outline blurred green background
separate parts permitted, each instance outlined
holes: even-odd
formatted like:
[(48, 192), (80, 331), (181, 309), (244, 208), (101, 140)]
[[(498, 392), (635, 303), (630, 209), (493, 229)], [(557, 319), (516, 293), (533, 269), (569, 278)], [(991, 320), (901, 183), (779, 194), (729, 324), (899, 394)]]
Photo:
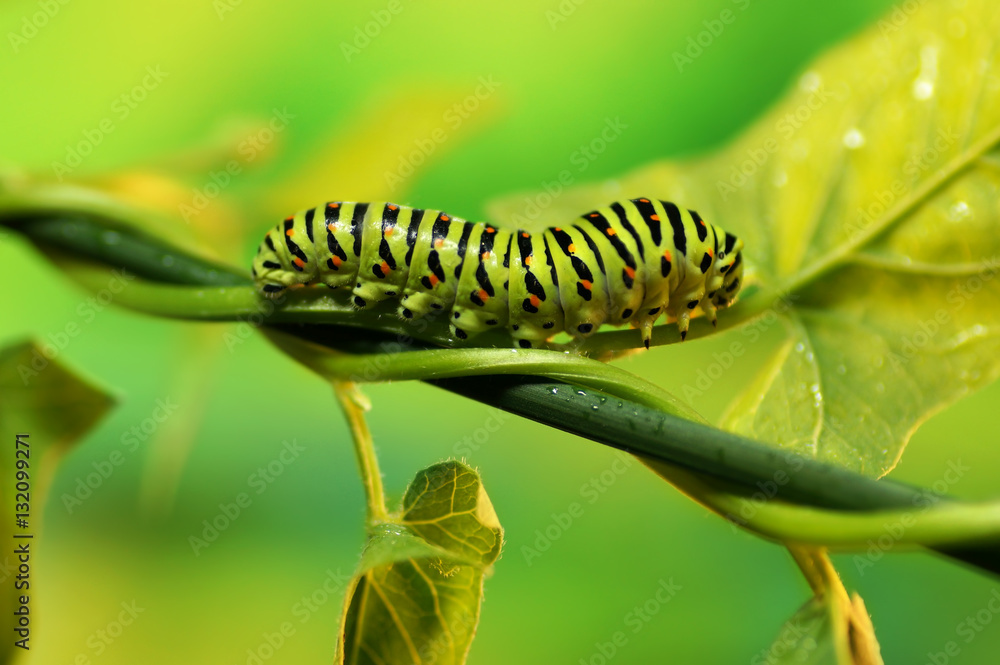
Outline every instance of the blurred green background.
[[(0, 63), (0, 168), (46, 173), (106, 118), (114, 124), (71, 176), (140, 169), (156, 174), (129, 182), (132, 195), (155, 199), (175, 218), (231, 157), (241, 169), (185, 230), (229, 259), (247, 263), (262, 232), (279, 215), (325, 200), (385, 197), (479, 219), (493, 197), (539, 190), (568, 168), (575, 184), (612, 177), (657, 159), (696, 153), (725, 143), (774, 101), (814, 55), (876, 20), (892, 4), (886, 0), (821, 4), (792, 1), (546, 2), (179, 2), (153, 4), (103, 0), (62, 4), (34, 33), (24, 27), (45, 3), (16, 2), (0, 4), (4, 41)], [(319, 592), (312, 610), (299, 603), (322, 588), (328, 571), (350, 573), (362, 544), (363, 501), (344, 422), (325, 383), (279, 354), (257, 334), (239, 338), (236, 326), (175, 324), (108, 307), (89, 320), (79, 309), (87, 298), (23, 242), (9, 234), (0, 238), (8, 304), (0, 324), (0, 341), (55, 334), (74, 321), (82, 328), (59, 357), (113, 390), (122, 403), (62, 464), (46, 507), (45, 548), (38, 559), (34, 663), (244, 663), (286, 621), (296, 630), (267, 663), (326, 663), (332, 656), (341, 595)], [(515, 418), (419, 383), (367, 387), (373, 403), (370, 419), (393, 503), (417, 470), (445, 457), (462, 455), (479, 468), (507, 534), (506, 550), (488, 584), (472, 663), (600, 663), (595, 645), (626, 629), (630, 640), (614, 657), (615, 663), (752, 663), (809, 593), (785, 550), (732, 529), (636, 464), (616, 476), (613, 451)], [(836, 558), (846, 582), (866, 599), (887, 663), (921, 663), (955, 637), (958, 624), (985, 607), (997, 583), (921, 553), (891, 553), (860, 575), (849, 554)], [(917, 433), (893, 477), (929, 485), (943, 477), (950, 459), (972, 468), (951, 491), (969, 499), (995, 495), (998, 454), (993, 438), (1000, 388), (992, 387), (933, 418)], [(710, 355), (730, 344), (721, 338), (661, 349), (622, 362), (624, 366), (678, 392)], [(768, 349), (764, 343), (693, 404), (707, 416), (717, 417)], [(195, 555), (187, 539), (245, 490), (254, 501), (210, 546)], [(68, 509), (63, 499), (116, 448), (126, 460), (80, 504)], [(575, 501), (585, 510), (540, 557), (528, 559), (523, 551)], [(683, 589), (635, 634), (628, 614), (671, 579)], [(991, 624), (966, 645), (955, 663), (995, 663), (1000, 627)], [(679, 69), (673, 58), (726, 9), (736, 18), (692, 61)], [(259, 494), (247, 483), (293, 439), (306, 449)], [(121, 438), (152, 415), (158, 398), (176, 403), (176, 411), (132, 452)], [(276, 108), (291, 117), (265, 151), (238, 148), (272, 118)], [(167, 75), (125, 114), (119, 98), (141, 83), (149, 66)], [(610, 118), (627, 126), (599, 155), (581, 160), (579, 150), (599, 136)], [(133, 600), (143, 613), (111, 641), (98, 637)], [(593, 504), (580, 489), (603, 473), (614, 480)], [(230, 157), (213, 156), (210, 146), (235, 145)]]

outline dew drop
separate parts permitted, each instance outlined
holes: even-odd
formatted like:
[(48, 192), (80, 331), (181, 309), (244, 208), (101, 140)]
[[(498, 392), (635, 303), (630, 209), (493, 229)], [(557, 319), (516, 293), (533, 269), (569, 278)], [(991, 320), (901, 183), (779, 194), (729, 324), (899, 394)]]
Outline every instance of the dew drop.
[(920, 53), (920, 60), (921, 66), (920, 73), (913, 86), (913, 96), (919, 100), (926, 100), (933, 96), (935, 89), (935, 84), (938, 74), (938, 48), (935, 46), (924, 46)]
[(862, 132), (856, 128), (852, 128), (846, 132), (843, 138), (844, 145), (849, 149), (857, 149), (865, 145), (866, 140)]
[(926, 100), (932, 97), (934, 92), (934, 85), (932, 82), (925, 80), (919, 80), (914, 83), (913, 90), (913, 96), (919, 100)]
[(116, 245), (121, 241), (121, 237), (119, 233), (114, 231), (106, 231), (101, 234), (101, 238), (104, 243), (108, 245)]
[(952, 222), (959, 222), (964, 220), (971, 216), (971, 209), (967, 202), (963, 201), (958, 201), (950, 206), (948, 212), (947, 219)]
[(795, 345), (794, 349), (797, 353), (801, 353), (805, 350), (805, 346), (803, 342), (799, 342)]
[(820, 87), (822, 80), (821, 76), (816, 71), (810, 71), (805, 73), (800, 77), (799, 86), (802, 91), (811, 93), (817, 91)]

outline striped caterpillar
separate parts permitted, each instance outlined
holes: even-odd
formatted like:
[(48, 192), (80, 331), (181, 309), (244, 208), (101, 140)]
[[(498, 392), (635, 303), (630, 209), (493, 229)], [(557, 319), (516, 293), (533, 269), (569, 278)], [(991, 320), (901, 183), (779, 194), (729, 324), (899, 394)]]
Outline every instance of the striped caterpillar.
[(649, 197), (612, 203), (559, 227), (551, 227), (539, 233), (501, 229), (482, 222), (472, 223), (437, 210), (425, 210), (389, 203), (332, 202), (291, 215), (267, 233), (253, 262), (252, 274), (260, 292), (275, 298), (288, 288), (306, 284), (324, 284), (333, 289), (352, 288), (354, 304), (359, 308), (391, 298), (399, 300), (398, 314), (406, 320), (422, 317), (435, 310), (449, 311), (452, 336), (462, 340), (493, 327), (506, 326), (519, 347), (529, 348), (563, 330), (579, 341), (604, 324), (630, 324), (639, 330), (648, 349), (654, 322), (663, 314), (676, 319), (682, 339), (686, 337), (692, 312), (699, 307), (714, 326), (717, 309), (730, 305), (740, 289), (743, 271), (740, 239), (701, 218), (698, 213)]

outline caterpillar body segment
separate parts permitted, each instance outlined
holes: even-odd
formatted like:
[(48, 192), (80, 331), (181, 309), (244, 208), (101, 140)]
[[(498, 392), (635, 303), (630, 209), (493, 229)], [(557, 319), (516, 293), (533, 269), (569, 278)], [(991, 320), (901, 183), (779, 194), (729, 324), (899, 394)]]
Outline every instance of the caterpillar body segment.
[(690, 211), (671, 203), (647, 197), (612, 203), (569, 222), (534, 233), (471, 222), (437, 210), (414, 208), (387, 202), (332, 202), (289, 216), (266, 234), (253, 263), (252, 274), (261, 293), (274, 298), (286, 289), (311, 284), (351, 290), (353, 303), (360, 308), (389, 299), (397, 299), (399, 316), (411, 320), (439, 310), (448, 316), (453, 336), (463, 340), (495, 327), (507, 327), (518, 346), (529, 347), (562, 331), (579, 340), (591, 334), (604, 323), (638, 327), (648, 348), (654, 322), (665, 315), (676, 320), (683, 340), (692, 314), (699, 308), (714, 325), (717, 310), (733, 303), (742, 283), (742, 241)]

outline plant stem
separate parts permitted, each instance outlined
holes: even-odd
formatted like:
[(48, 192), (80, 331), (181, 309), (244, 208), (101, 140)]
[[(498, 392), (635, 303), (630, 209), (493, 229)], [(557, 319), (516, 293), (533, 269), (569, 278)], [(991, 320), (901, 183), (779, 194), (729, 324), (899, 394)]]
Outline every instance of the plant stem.
[(791, 544), (786, 547), (809, 584), (814, 596), (823, 596), (829, 594), (831, 589), (843, 591), (842, 598), (847, 601), (847, 595), (834, 568), (825, 550), (821, 548)]
[(363, 412), (367, 411), (367, 403), (356, 384), (346, 381), (333, 381), (332, 385), (334, 393), (347, 420), (351, 432), (366, 500), (368, 524), (386, 521), (388, 516), (382, 479), (372, 437)]
[[(582, 357), (541, 349), (444, 349), (420, 350), (403, 353), (350, 355), (332, 353), (326, 348), (304, 343), (298, 338), (280, 333), (268, 332), (271, 339), (287, 353), (326, 378), (333, 380), (344, 380), (363, 376), (365, 381), (428, 380), (475, 376), (521, 375), (540, 375), (559, 381), (570, 382), (640, 404), (650, 409), (664, 411), (680, 418), (707, 423), (698, 413), (663, 389), (622, 369)], [(552, 395), (558, 396), (558, 388), (553, 388)]]

